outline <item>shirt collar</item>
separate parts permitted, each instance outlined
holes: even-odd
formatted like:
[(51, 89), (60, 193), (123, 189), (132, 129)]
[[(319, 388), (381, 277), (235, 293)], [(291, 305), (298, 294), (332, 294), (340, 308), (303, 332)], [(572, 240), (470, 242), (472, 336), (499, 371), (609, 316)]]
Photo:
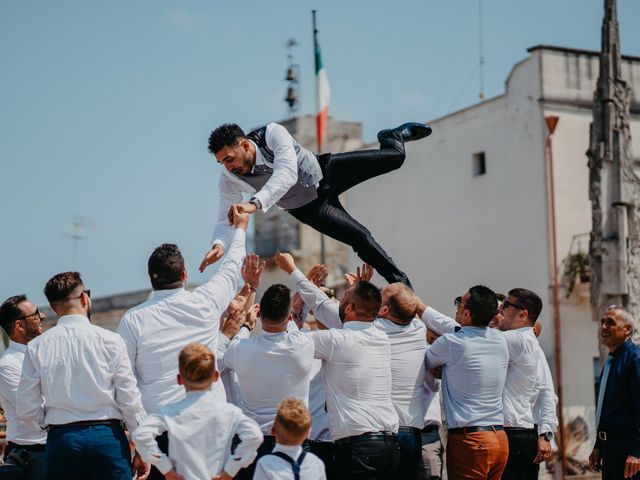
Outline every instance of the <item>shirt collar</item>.
[(81, 325), (90, 324), (89, 319), (85, 315), (77, 314), (71, 314), (62, 316), (58, 320), (57, 325)]
[(369, 328), (373, 326), (373, 322), (355, 321), (348, 321), (343, 324), (343, 329), (348, 330), (363, 330)]
[(276, 443), (275, 448), (274, 446), (273, 452), (279, 451), (287, 455), (294, 460), (297, 460), (302, 452), (302, 446), (298, 445), (293, 446), (283, 445)]
[(163, 299), (168, 297), (179, 292), (184, 291), (184, 287), (178, 287), (180, 288), (161, 290), (154, 290), (151, 297), (152, 299), (157, 300)]
[(11, 349), (15, 351), (22, 352), (26, 352), (27, 345), (10, 340), (8, 349)]

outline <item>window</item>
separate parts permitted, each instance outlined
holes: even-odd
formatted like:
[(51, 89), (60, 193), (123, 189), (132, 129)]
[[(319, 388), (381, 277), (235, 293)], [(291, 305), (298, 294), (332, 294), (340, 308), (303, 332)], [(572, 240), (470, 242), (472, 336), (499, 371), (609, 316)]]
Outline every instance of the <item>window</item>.
[(486, 174), (486, 160), (484, 152), (481, 152), (473, 154), (473, 175), (478, 176)]

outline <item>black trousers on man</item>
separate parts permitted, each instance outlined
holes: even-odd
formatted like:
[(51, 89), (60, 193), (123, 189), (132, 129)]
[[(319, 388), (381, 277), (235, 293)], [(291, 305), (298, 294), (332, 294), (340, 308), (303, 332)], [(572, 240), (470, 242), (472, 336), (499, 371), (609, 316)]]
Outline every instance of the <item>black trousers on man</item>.
[[(630, 454), (630, 446), (633, 440), (631, 436), (618, 436), (607, 433), (607, 440), (600, 440), (600, 452), (602, 456), (602, 460), (601, 471), (603, 480), (613, 480), (624, 479), (624, 471), (627, 458)], [(631, 478), (631, 480), (640, 480), (640, 472)]]
[(335, 466), (339, 474), (339, 478), (345, 480), (393, 480), (400, 458), (400, 452), (396, 434), (381, 433), (365, 434), (338, 440), (336, 441), (335, 454)]
[(538, 450), (538, 436), (536, 428), (517, 428), (505, 427), (505, 431), (507, 435), (509, 447), (509, 454), (507, 464), (501, 478), (504, 480), (537, 480), (539, 473), (539, 464), (534, 463)]
[(318, 198), (302, 207), (288, 211), (293, 217), (328, 236), (351, 246), (361, 259), (372, 266), (388, 283), (401, 282), (411, 286), (408, 277), (395, 264), (385, 251), (375, 240), (369, 230), (348, 214), (337, 197), (354, 186), (369, 179), (392, 171), (401, 167), (405, 158), (403, 142), (390, 139), (378, 150), (371, 150), (319, 155), (318, 160), (323, 172), (323, 178), (318, 189)]

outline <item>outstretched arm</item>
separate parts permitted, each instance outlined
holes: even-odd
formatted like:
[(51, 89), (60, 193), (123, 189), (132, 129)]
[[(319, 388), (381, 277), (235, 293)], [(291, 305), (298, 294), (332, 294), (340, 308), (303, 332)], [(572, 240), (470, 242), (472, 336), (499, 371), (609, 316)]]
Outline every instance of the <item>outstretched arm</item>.
[(220, 253), (216, 260), (220, 258), (229, 245), (234, 232), (232, 221), (229, 221), (228, 213), (232, 205), (242, 202), (242, 189), (233, 180), (229, 178), (225, 172), (221, 172), (218, 184), (219, 199), (216, 224), (211, 245), (214, 250), (217, 246)]

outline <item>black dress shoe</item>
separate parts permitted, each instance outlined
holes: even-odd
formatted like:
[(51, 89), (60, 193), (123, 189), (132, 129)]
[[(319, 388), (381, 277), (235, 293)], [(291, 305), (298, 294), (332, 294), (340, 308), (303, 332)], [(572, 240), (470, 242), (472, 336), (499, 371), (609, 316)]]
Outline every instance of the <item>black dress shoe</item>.
[(399, 140), (403, 142), (412, 141), (424, 138), (428, 136), (433, 132), (430, 126), (416, 122), (410, 122), (401, 125), (393, 129), (387, 129), (380, 131), (377, 135), (378, 141), (381, 143), (387, 139)]

